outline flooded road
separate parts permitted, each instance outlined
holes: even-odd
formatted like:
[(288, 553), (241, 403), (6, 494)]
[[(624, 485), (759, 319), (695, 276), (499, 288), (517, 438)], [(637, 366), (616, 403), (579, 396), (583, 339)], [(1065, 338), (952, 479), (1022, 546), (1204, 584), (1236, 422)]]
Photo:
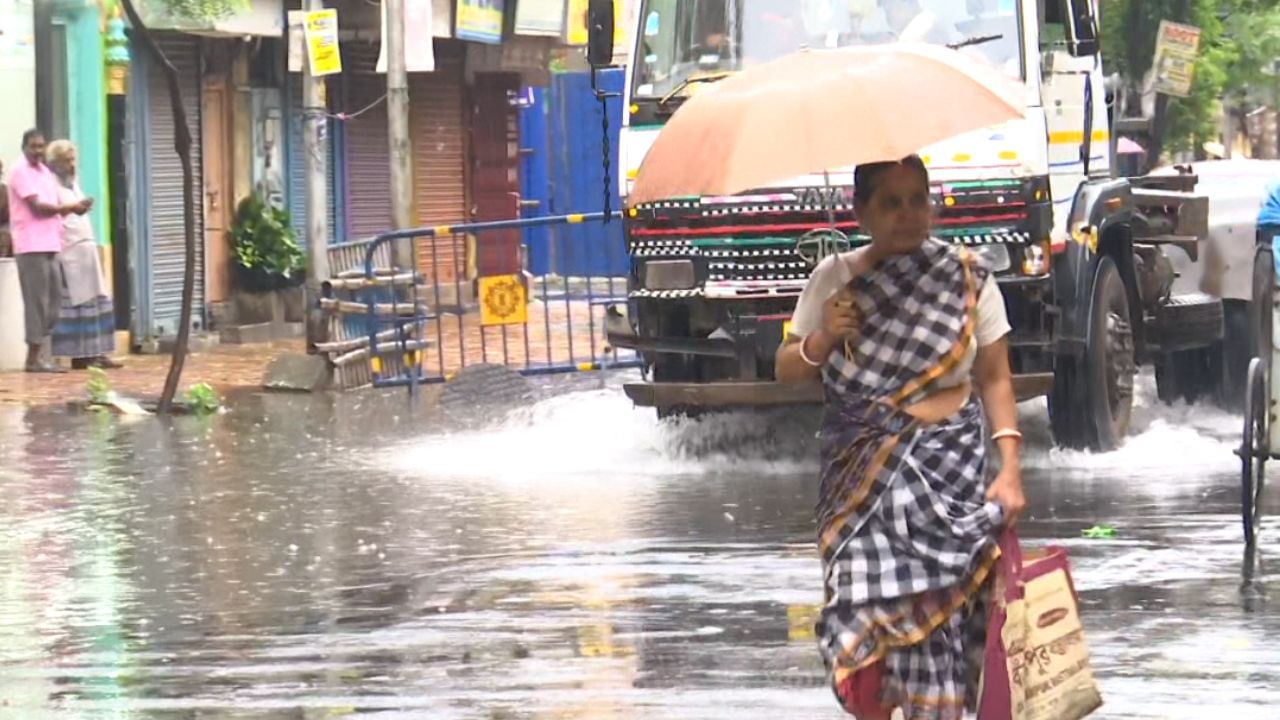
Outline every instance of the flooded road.
[[(480, 718), (507, 719), (688, 718), (840, 718), (823, 678), (810, 627), (821, 586), (812, 540), (816, 466), (812, 415), (775, 415), (769, 425), (740, 415), (664, 425), (629, 405), (618, 389), (579, 384), (482, 427), (445, 433), (456, 421), (408, 404), (404, 396), (247, 396), (221, 418), (130, 421), (51, 409), (0, 411), (0, 718)], [(1156, 408), (1148, 382), (1127, 447), (1105, 456), (1049, 451), (1043, 406), (1023, 407), (1028, 433), (1026, 542), (1064, 544), (1072, 553), (1088, 634), (1106, 705), (1097, 718), (1275, 718), (1280, 704), (1280, 612), (1262, 602), (1245, 603), (1238, 590), (1240, 545), (1236, 418), (1205, 408)], [(1119, 528), (1116, 540), (1083, 540), (1080, 531), (1100, 523)], [(1264, 545), (1272, 548), (1278, 526), (1268, 521)]]

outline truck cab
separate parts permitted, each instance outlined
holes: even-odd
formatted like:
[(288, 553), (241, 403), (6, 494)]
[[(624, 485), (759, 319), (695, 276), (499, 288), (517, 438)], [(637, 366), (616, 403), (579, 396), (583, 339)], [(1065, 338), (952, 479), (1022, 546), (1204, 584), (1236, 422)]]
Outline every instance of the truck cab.
[[(1064, 445), (1103, 448), (1117, 446), (1127, 429), (1138, 362), (1211, 346), (1221, 335), (1221, 306), (1211, 299), (1172, 297), (1173, 272), (1162, 247), (1196, 242), (1204, 235), (1203, 204), (1186, 177), (1132, 180), (1112, 178), (1113, 150), (1094, 4), (1083, 0), (644, 0), (638, 16), (621, 155), (622, 188), (628, 190), (648, 149), (681, 104), (727, 75), (797, 50), (904, 41), (946, 45), (993, 64), (1025, 87), (1024, 117), (920, 150), (931, 175), (936, 206), (935, 235), (980, 255), (995, 271), (1012, 322), (1011, 360), (1020, 397), (1049, 396), (1055, 436)], [(609, 309), (607, 328), (612, 345), (642, 351), (648, 368), (644, 381), (625, 387), (632, 400), (666, 415), (708, 409), (819, 401), (820, 388), (775, 383), (772, 362), (798, 296), (814, 266), (827, 256), (864, 243), (853, 208), (852, 168), (830, 168), (731, 197), (680, 198), (627, 208), (627, 238), (631, 261), (628, 306)], [(1163, 342), (1158, 330), (1194, 314), (1196, 332), (1183, 332), (1175, 346)]]

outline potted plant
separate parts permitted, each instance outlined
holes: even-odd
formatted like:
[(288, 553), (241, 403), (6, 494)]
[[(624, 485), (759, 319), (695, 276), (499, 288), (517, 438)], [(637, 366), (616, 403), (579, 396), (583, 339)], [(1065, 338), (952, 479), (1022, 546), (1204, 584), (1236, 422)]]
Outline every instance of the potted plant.
[(298, 241), (287, 210), (272, 206), (255, 193), (242, 201), (237, 208), (231, 231), (233, 243), (233, 271), (237, 286), (249, 292), (266, 292), (298, 286), (305, 280), (305, 255)]

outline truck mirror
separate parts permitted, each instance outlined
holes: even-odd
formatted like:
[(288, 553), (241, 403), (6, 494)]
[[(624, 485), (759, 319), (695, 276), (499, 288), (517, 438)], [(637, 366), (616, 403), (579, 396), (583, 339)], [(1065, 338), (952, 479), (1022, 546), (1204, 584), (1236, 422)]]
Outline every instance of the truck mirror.
[(1071, 18), (1072, 41), (1070, 45), (1070, 54), (1075, 57), (1091, 57), (1097, 54), (1099, 50), (1098, 33), (1097, 23), (1088, 0), (1073, 0)]
[(1073, 43), (1073, 50), (1072, 55), (1076, 57), (1092, 57), (1098, 53), (1098, 43), (1096, 39), (1083, 40), (1083, 39)]
[(589, 0), (587, 23), (588, 31), (588, 42), (587, 55), (589, 64), (593, 67), (610, 67), (614, 62), (614, 41), (615, 29), (614, 0)]

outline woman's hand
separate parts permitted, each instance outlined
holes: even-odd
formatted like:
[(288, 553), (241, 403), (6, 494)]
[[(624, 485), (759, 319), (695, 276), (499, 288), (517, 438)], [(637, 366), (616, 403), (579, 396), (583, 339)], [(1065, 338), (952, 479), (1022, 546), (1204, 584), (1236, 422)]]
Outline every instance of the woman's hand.
[(1015, 526), (1026, 505), (1026, 501), (1023, 490), (1020, 467), (1015, 463), (1005, 465), (989, 488), (986, 495), (988, 500), (999, 504), (1003, 510), (1006, 528)]
[(846, 287), (837, 292), (824, 304), (823, 313), (823, 328), (829, 335), (842, 341), (855, 337), (860, 327), (860, 322), (852, 291)]

